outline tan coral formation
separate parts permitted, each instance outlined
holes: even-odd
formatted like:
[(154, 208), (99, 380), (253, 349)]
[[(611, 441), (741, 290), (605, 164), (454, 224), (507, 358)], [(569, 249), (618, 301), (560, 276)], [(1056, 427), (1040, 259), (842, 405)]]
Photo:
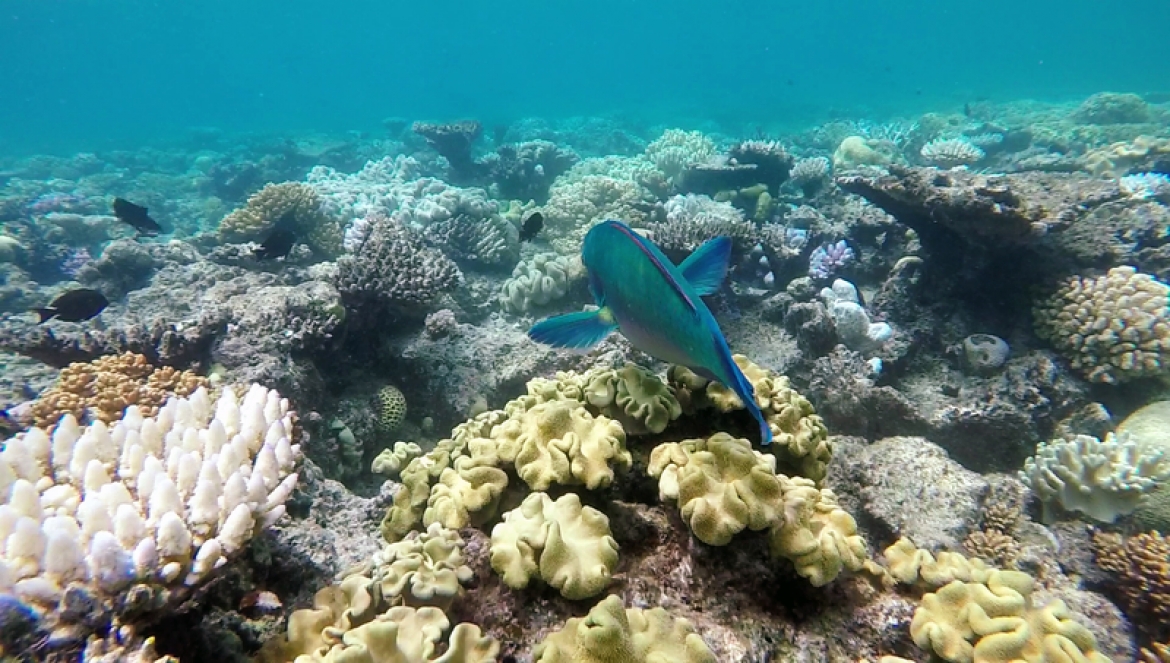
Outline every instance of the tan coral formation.
[(219, 225), (218, 234), (226, 241), (263, 241), (279, 222), (289, 223), (298, 239), (323, 256), (330, 257), (341, 254), (342, 234), (339, 222), (327, 215), (322, 209), (320, 197), (311, 185), (298, 182), (269, 183), (249, 198), (244, 206), (235, 210), (223, 218)]
[(170, 396), (186, 397), (202, 386), (209, 386), (206, 379), (190, 371), (180, 371), (168, 366), (155, 368), (143, 354), (125, 353), (101, 357), (88, 363), (82, 362), (70, 364), (62, 370), (55, 384), (47, 390), (33, 403), (32, 410), (35, 425), (45, 429), (55, 426), (63, 415), (70, 414), (79, 421), (101, 421), (108, 424), (119, 420), (127, 406), (136, 405), (142, 417), (153, 417)]
[(1112, 268), (1103, 277), (1071, 277), (1050, 297), (1037, 303), (1034, 312), (1036, 334), (1051, 344), (1091, 381), (1111, 384), (1144, 377), (1164, 375), (1168, 366), (1164, 354), (1170, 351), (1170, 287), (1147, 274), (1139, 273), (1132, 265)]

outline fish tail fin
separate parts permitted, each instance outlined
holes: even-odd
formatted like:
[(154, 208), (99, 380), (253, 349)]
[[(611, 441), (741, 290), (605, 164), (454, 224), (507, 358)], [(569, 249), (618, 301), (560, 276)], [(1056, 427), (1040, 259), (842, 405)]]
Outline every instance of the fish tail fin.
[(38, 325), (45, 322), (57, 315), (58, 311), (52, 308), (36, 308), (38, 309), (33, 309), (39, 316)]
[(772, 441), (772, 433), (769, 424), (757, 407), (755, 413), (760, 425), (761, 439), (761, 445), (766, 446), (770, 445)]
[(585, 349), (597, 344), (618, 327), (608, 310), (603, 308), (595, 311), (584, 311), (551, 317), (536, 323), (528, 332), (528, 336), (537, 342), (560, 348)]

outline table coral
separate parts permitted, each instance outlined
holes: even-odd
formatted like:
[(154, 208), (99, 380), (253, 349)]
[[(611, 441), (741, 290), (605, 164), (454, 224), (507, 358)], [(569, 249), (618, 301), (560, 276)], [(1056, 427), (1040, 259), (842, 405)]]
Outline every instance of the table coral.
[(984, 663), (1028, 661), (1034, 663), (1108, 663), (1109, 659), (1096, 650), (1096, 640), (1084, 626), (1074, 621), (1068, 607), (1060, 599), (1042, 607), (1032, 606), (1033, 579), (1026, 574), (1012, 571), (992, 571), (985, 583), (954, 581), (935, 592), (924, 595), (911, 623), (911, 635), (918, 646), (951, 663)]
[(171, 367), (155, 368), (143, 355), (130, 353), (102, 357), (87, 363), (73, 363), (63, 369), (54, 385), (39, 396), (31, 408), (35, 425), (48, 429), (55, 425), (62, 416), (70, 414), (79, 421), (101, 421), (108, 424), (119, 419), (127, 406), (136, 405), (141, 416), (152, 418), (170, 395), (183, 397), (193, 393), (197, 388), (207, 385), (207, 380), (190, 371), (179, 371)]
[(1036, 334), (1048, 341), (1071, 362), (1072, 366), (1093, 382), (1116, 383), (1143, 377), (1164, 375), (1168, 367), (1162, 353), (1170, 352), (1170, 287), (1147, 274), (1139, 273), (1132, 265), (1111, 268), (1106, 275), (1098, 277), (1071, 277), (1050, 297), (1037, 303), (1034, 312)]
[(290, 442), (294, 422), (286, 399), (256, 384), (240, 399), (229, 386), (215, 402), (202, 387), (185, 399), (172, 399), (153, 417), (144, 417), (134, 405), (111, 427), (98, 420), (83, 429), (70, 414), (63, 417), (51, 435), (38, 427), (9, 440), (0, 456), (0, 582), (0, 592), (12, 593), (30, 603), (50, 622), (68, 622), (78, 617), (68, 606), (87, 605), (85, 625), (73, 624), (84, 632), (103, 619), (119, 618), (124, 623), (158, 618), (177, 607), (263, 529), (280, 518), (298, 479), (293, 469), (300, 449)]
[(595, 606), (585, 618), (570, 618), (560, 631), (551, 634), (532, 652), (535, 663), (658, 663), (669, 661), (675, 663), (716, 663), (716, 657), (687, 620), (673, 618), (662, 608), (645, 609), (625, 607), (618, 596), (609, 596)]
[(609, 527), (609, 519), (601, 512), (581, 504), (580, 498), (571, 492), (554, 501), (544, 492), (530, 494), (519, 507), (505, 514), (502, 522), (494, 527), (491, 534), (491, 565), (503, 578), (506, 584), (515, 589), (525, 588), (537, 575), (567, 598), (577, 600), (593, 596), (607, 588), (618, 562), (618, 546)]

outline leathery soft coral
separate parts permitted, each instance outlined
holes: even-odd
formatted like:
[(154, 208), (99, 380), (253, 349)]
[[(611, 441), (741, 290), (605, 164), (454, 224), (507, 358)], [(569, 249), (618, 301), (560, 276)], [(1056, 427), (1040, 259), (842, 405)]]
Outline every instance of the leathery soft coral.
[(539, 577), (567, 598), (575, 600), (594, 596), (607, 587), (618, 562), (618, 545), (612, 536), (606, 516), (595, 509), (582, 505), (578, 495), (569, 493), (554, 501), (544, 492), (530, 494), (519, 507), (505, 514), (502, 522), (494, 527), (491, 534), (491, 564), (508, 586), (518, 589), (526, 587), (533, 577)]
[(36, 427), (8, 441), (0, 457), (0, 591), (17, 594), (52, 621), (68, 619), (57, 606), (71, 604), (68, 594), (116, 618), (149, 606), (156, 616), (176, 606), (246, 544), (256, 532), (278, 520), (298, 478), (293, 472), (300, 448), (290, 442), (294, 422), (286, 399), (256, 384), (240, 399), (229, 386), (215, 402), (202, 387), (186, 398), (169, 400), (154, 417), (144, 418), (134, 405), (111, 427), (99, 420), (82, 429), (71, 415), (64, 416), (51, 435)]
[(1036, 661), (1042, 663), (1108, 663), (1109, 659), (1096, 650), (1096, 639), (1084, 626), (1074, 621), (1068, 607), (1060, 599), (1042, 607), (1034, 606), (1031, 599), (1034, 582), (1031, 576), (1017, 571), (991, 571), (985, 582), (953, 581), (935, 592), (924, 595), (911, 623), (911, 635), (918, 646), (951, 663)]
[(717, 658), (687, 620), (671, 617), (662, 607), (645, 610), (638, 608), (625, 608), (618, 596), (609, 596), (597, 604), (585, 618), (570, 618), (561, 630), (551, 634), (532, 652), (535, 663), (657, 663), (668, 661), (675, 663), (715, 663)]
[(648, 472), (659, 479), (660, 497), (678, 502), (684, 519), (698, 538), (711, 545), (726, 545), (735, 534), (745, 529), (770, 530), (770, 548), (773, 555), (791, 560), (797, 571), (815, 586), (822, 586), (833, 580), (845, 569), (856, 571), (864, 567), (867, 557), (865, 542), (858, 534), (855, 520), (838, 506), (832, 491), (817, 488), (810, 479), (775, 474), (775, 457), (753, 450), (749, 441), (719, 433), (709, 438), (660, 445), (652, 452)]

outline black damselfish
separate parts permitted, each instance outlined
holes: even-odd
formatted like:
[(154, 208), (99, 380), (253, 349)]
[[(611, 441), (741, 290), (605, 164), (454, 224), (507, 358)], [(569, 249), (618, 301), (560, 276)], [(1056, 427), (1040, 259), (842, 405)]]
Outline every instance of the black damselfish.
[(109, 304), (108, 299), (98, 291), (85, 288), (81, 288), (68, 291), (56, 297), (47, 307), (34, 309), (40, 317), (39, 323), (43, 323), (53, 318), (68, 322), (77, 322), (90, 319), (101, 313)]
[(293, 231), (286, 228), (279, 227), (274, 229), (259, 247), (252, 250), (255, 257), (261, 260), (279, 258), (287, 256), (296, 242), (296, 235)]
[(141, 235), (152, 236), (162, 233), (162, 227), (148, 215), (148, 209), (119, 197), (114, 200), (113, 206), (114, 214), (120, 221), (134, 227)]
[(523, 222), (519, 235), (519, 241), (524, 242), (533, 240), (542, 229), (544, 222), (543, 215), (539, 212), (532, 212)]

